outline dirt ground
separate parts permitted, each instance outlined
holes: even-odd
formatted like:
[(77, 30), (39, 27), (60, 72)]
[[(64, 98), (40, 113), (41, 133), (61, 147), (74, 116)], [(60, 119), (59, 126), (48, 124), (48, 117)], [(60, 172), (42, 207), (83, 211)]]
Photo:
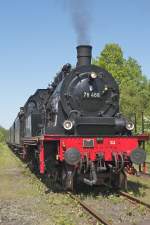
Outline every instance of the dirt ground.
[(0, 145), (0, 225), (76, 225), (99, 224), (91, 218), (86, 214), (82, 210), (71, 198), (64, 194), (60, 193), (53, 193), (51, 192), (47, 194), (46, 193), (47, 188), (35, 177), (17, 157), (5, 146)]

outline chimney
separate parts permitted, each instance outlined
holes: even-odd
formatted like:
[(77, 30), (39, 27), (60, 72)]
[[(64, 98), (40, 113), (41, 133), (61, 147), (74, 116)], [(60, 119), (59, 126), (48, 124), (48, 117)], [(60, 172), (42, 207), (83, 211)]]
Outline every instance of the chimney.
[(83, 66), (87, 65), (85, 66), (91, 65), (92, 51), (92, 46), (88, 45), (81, 45), (77, 46), (77, 66)]

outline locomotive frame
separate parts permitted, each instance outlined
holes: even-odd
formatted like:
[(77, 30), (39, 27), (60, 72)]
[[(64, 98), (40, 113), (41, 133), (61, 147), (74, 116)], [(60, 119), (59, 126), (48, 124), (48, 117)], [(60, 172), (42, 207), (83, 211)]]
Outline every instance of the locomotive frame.
[[(133, 136), (128, 137), (126, 136), (122, 137), (118, 136), (106, 137), (92, 137), (72, 136), (66, 137), (68, 136), (47, 135), (30, 138), (23, 139), (23, 146), (9, 144), (10, 147), (19, 154), (24, 161), (28, 163), (29, 161), (29, 167), (34, 171), (38, 172), (42, 175), (46, 174), (54, 180), (62, 183), (65, 190), (71, 190), (78, 189), (79, 181), (77, 185), (75, 182), (77, 174), (74, 174), (77, 172), (80, 177), (80, 181), (91, 186), (95, 184), (100, 185), (108, 183), (113, 186), (118, 188), (127, 188), (127, 179), (126, 175), (123, 170), (119, 167), (118, 168), (119, 171), (110, 171), (110, 173), (104, 173), (107, 165), (114, 160), (115, 154), (117, 158), (118, 156), (122, 155), (124, 159), (123, 166), (126, 167), (126, 159), (131, 153), (131, 149), (135, 149), (144, 142), (149, 140), (149, 135), (144, 134)], [(66, 150), (72, 147), (73, 145), (76, 149), (80, 149), (80, 167), (78, 168), (73, 164), (68, 162), (67, 171), (66, 169), (66, 165), (64, 165), (64, 161), (65, 157), (64, 155)], [(88, 171), (91, 165), (88, 163), (91, 162), (96, 161), (103, 164), (99, 169), (100, 172), (98, 176), (91, 176), (90, 180), (86, 178), (83, 174), (89, 173)], [(52, 158), (56, 163), (56, 167), (60, 168), (60, 170), (52, 167), (47, 169), (46, 161), (48, 160), (47, 149), (49, 146), (49, 153), (52, 152)], [(84, 146), (85, 139), (89, 143), (91, 139), (95, 142), (93, 146)], [(127, 163), (126, 172), (131, 173), (133, 167)], [(118, 160), (114, 163), (119, 166), (119, 159), (115, 158)], [(64, 175), (62, 170), (66, 170), (66, 174)], [(101, 161), (103, 156), (103, 162)], [(102, 163), (105, 162), (105, 164)]]

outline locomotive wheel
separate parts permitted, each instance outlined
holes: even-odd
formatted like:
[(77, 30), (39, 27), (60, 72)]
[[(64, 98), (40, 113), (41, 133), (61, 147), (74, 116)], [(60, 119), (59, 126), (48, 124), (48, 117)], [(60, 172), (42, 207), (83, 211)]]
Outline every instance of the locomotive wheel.
[[(62, 180), (62, 187), (64, 191), (70, 190), (71, 189), (72, 191), (72, 183), (70, 186), (69, 183), (68, 182), (67, 171), (65, 167), (63, 167), (61, 176)], [(69, 185), (69, 187), (67, 186)]]
[(127, 190), (127, 176), (124, 170), (122, 172), (121, 170), (120, 177), (120, 184), (119, 184), (121, 189)]
[(29, 162), (28, 164), (30, 169), (32, 170), (30, 171), (33, 171), (35, 173), (39, 173), (39, 168), (37, 159), (33, 157)]
[(67, 169), (64, 165), (63, 167), (61, 176), (62, 182), (62, 186), (64, 191), (75, 191), (76, 187), (76, 174), (75, 176), (74, 171), (68, 170)]
[(27, 154), (31, 154), (29, 156), (29, 164), (28, 162), (29, 166), (29, 167), (31, 170), (32, 171), (37, 174), (39, 173), (39, 163), (38, 158), (36, 158), (34, 150), (31, 151)]
[(48, 175), (48, 179), (49, 177), (48, 182), (49, 180), (48, 184), (50, 189), (54, 191), (55, 189), (56, 191), (56, 188), (57, 178), (58, 180), (57, 176), (57, 172), (53, 172), (53, 173)]
[(112, 176), (111, 185), (116, 189), (122, 189), (127, 190), (127, 179), (126, 175), (124, 171), (119, 172), (121, 173), (115, 174), (113, 172)]

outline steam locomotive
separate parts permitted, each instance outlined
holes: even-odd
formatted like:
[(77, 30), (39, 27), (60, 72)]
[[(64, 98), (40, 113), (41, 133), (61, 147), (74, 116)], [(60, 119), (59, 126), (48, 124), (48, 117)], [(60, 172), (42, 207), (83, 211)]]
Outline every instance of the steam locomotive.
[(14, 151), (18, 152), (31, 168), (57, 182), (61, 182), (65, 190), (72, 190), (80, 186), (80, 182), (91, 186), (107, 183), (117, 187), (126, 187), (127, 180), (125, 171), (132, 169), (133, 163), (138, 164), (144, 163), (146, 156), (145, 152), (141, 147), (141, 143), (148, 138), (144, 134), (138, 135), (133, 135), (134, 124), (121, 114), (119, 108), (119, 88), (117, 83), (111, 74), (105, 70), (97, 66), (91, 64), (92, 52), (92, 47), (87, 45), (82, 45), (77, 47), (77, 63), (75, 69), (69, 64), (64, 65), (62, 69), (56, 76), (51, 84), (47, 89), (38, 89), (27, 101), (24, 106), (20, 108), (20, 111), (10, 130), (8, 144)]

